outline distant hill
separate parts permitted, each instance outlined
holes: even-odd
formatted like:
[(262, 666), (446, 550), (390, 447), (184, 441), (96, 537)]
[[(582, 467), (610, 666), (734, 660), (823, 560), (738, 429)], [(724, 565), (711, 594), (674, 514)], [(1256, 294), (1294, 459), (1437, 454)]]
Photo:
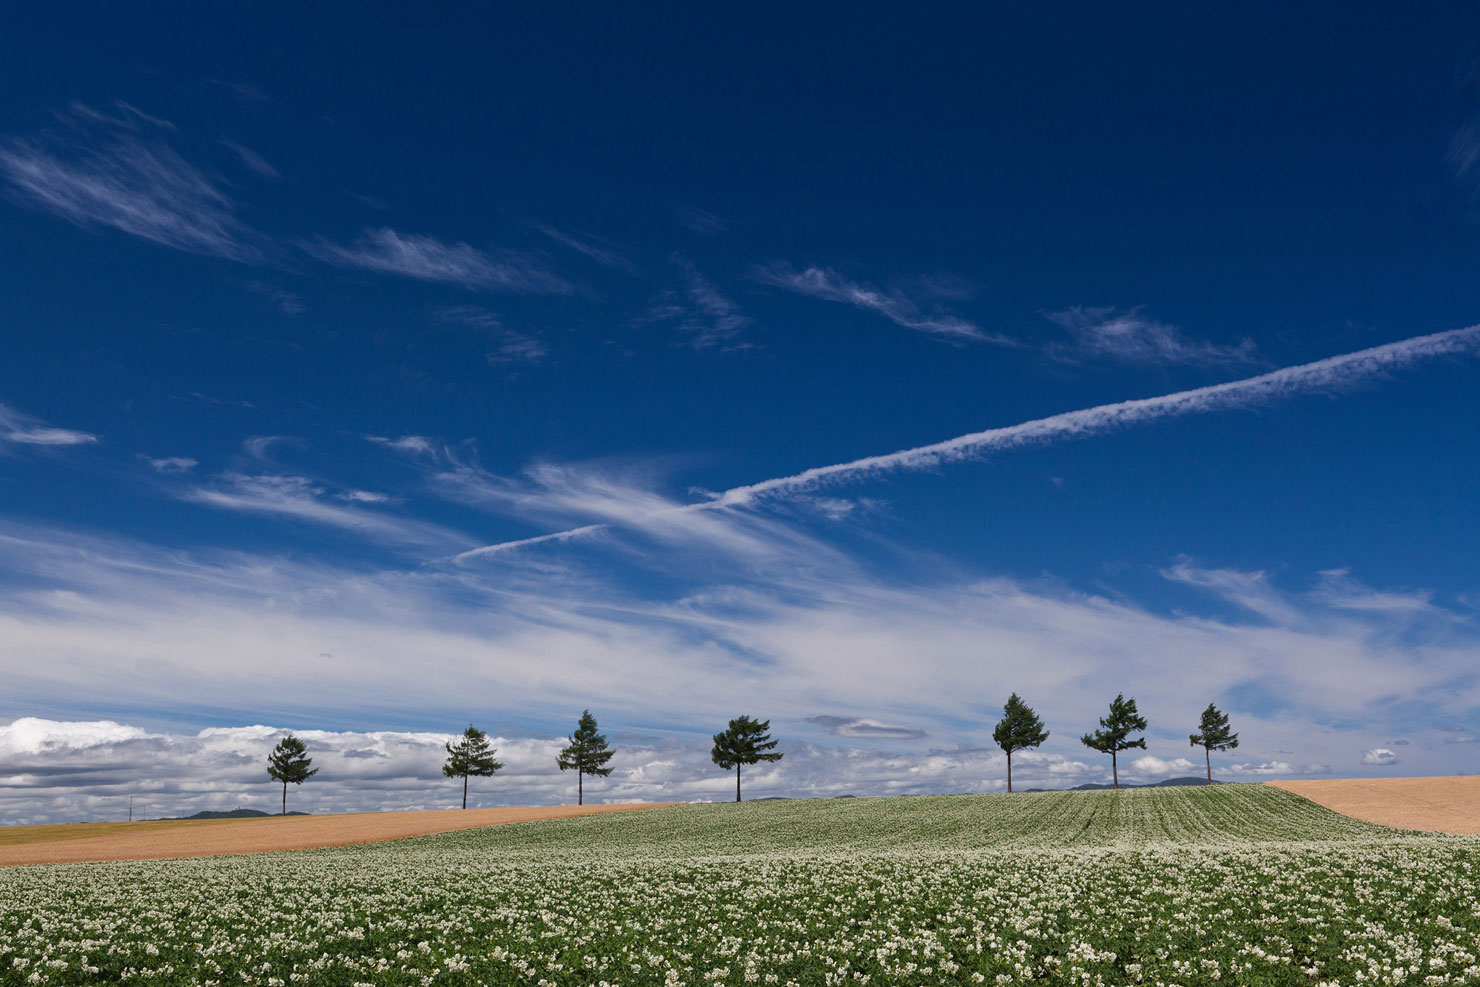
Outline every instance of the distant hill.
[[(1139, 785), (1129, 784), (1121, 785), (1121, 789), (1132, 788), (1150, 788), (1173, 787), (1204, 786), (1209, 784), (1206, 778), (1192, 777), (1178, 777), (1168, 779), (1149, 785)], [(1073, 791), (1108, 790), (1112, 789), (1113, 785), (1093, 783), (1086, 783), (1068, 790)], [(1221, 784), (1215, 781), (1211, 784)]]
[[(192, 820), (227, 819), (263, 817), (280, 815), (280, 813), (265, 812), (261, 810), (245, 808), (239, 808), (234, 810), (224, 811), (205, 810), (186, 817), (175, 817), (175, 819)], [(298, 811), (291, 811), (286, 814), (292, 816), (298, 816), (309, 815), (309, 813)]]

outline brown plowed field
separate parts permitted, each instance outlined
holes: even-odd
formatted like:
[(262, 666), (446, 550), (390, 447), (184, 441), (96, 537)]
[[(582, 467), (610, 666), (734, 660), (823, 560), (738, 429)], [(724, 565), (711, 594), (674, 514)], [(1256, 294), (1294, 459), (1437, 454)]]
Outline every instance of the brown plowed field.
[(1480, 776), (1453, 777), (1353, 779), (1276, 781), (1266, 783), (1307, 798), (1334, 811), (1362, 820), (1392, 827), (1462, 834), (1480, 834)]
[(118, 860), (133, 860), (224, 855), (317, 848), (381, 842), (417, 836), (510, 823), (659, 808), (671, 803), (361, 813), (216, 820), (193, 820), (105, 823), (0, 828), (0, 866)]

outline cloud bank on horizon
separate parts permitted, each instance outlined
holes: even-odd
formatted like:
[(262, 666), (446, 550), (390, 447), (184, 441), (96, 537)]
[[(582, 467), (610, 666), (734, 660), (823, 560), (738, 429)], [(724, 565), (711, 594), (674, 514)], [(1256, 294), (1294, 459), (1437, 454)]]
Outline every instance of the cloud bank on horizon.
[[(18, 826), (64, 819), (110, 820), (181, 817), (205, 810), (256, 809), (271, 813), (279, 807), (277, 783), (265, 779), (266, 754), (288, 729), (261, 725), (206, 729), (194, 734), (151, 732), (113, 721), (56, 721), (25, 717), (0, 728), (0, 753), (10, 773), (0, 781), (0, 818)], [(456, 808), (462, 786), (449, 784), (440, 771), (452, 733), (297, 729), (294, 734), (306, 742), (319, 774), (289, 793), (289, 810), (321, 813)], [(746, 779), (752, 798), (783, 792), (793, 797), (1005, 791), (1003, 754), (977, 748), (934, 752), (922, 762), (915, 757), (797, 743), (786, 745), (783, 762), (754, 766)], [(676, 801), (725, 801), (733, 792), (733, 774), (714, 768), (705, 742), (648, 738), (618, 739), (611, 777), (587, 780), (586, 797), (591, 802)], [(573, 780), (555, 766), (564, 739), (490, 737), (505, 767), (491, 778), (473, 779), (469, 807), (560, 804), (573, 801)], [(1013, 771), (1018, 787), (1061, 788), (1101, 779), (1099, 766), (1080, 759), (1028, 751), (1017, 754)], [(1184, 757), (1167, 761), (1150, 755), (1128, 760), (1121, 773), (1127, 783), (1145, 784), (1196, 773), (1199, 765)], [(1239, 760), (1218, 766), (1229, 780), (1254, 780), (1297, 772), (1323, 774), (1329, 766)]]

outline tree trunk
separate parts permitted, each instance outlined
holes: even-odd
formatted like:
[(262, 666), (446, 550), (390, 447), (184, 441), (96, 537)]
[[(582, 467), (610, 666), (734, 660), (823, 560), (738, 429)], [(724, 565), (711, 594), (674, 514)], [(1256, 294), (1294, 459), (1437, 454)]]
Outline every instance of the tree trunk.
[(583, 772), (578, 767), (578, 805), (583, 805), (583, 782), (582, 778)]
[(1011, 794), (1013, 790), (1012, 783), (1012, 772), (1011, 751), (1007, 751), (1007, 779), (1008, 793)]
[(741, 766), (737, 763), (736, 768), (737, 776), (736, 799), (737, 804), (741, 801)]
[(462, 804), (462, 809), (465, 810), (466, 808), (468, 785), (468, 775), (464, 773), (464, 784)]
[(286, 812), (286, 794), (287, 782), (283, 781), (282, 806), (281, 815), (285, 818)]
[(1207, 765), (1207, 782), (1211, 784), (1210, 752), (1209, 748), (1205, 747), (1205, 761)]
[(1114, 789), (1118, 791), (1118, 776), (1117, 753), (1112, 750), (1112, 767), (1114, 783)]

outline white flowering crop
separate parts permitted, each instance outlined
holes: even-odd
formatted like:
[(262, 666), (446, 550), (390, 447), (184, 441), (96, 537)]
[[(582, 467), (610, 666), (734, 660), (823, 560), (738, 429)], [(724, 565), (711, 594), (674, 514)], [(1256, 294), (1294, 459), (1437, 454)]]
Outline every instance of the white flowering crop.
[(17, 868), (0, 871), (0, 984), (47, 983), (430, 985), (675, 985), (1180, 984), (1480, 984), (1480, 840), (1387, 830), (1341, 817), (1278, 789), (1229, 784), (1209, 788), (705, 805), (492, 828), (366, 847), (208, 859)]

